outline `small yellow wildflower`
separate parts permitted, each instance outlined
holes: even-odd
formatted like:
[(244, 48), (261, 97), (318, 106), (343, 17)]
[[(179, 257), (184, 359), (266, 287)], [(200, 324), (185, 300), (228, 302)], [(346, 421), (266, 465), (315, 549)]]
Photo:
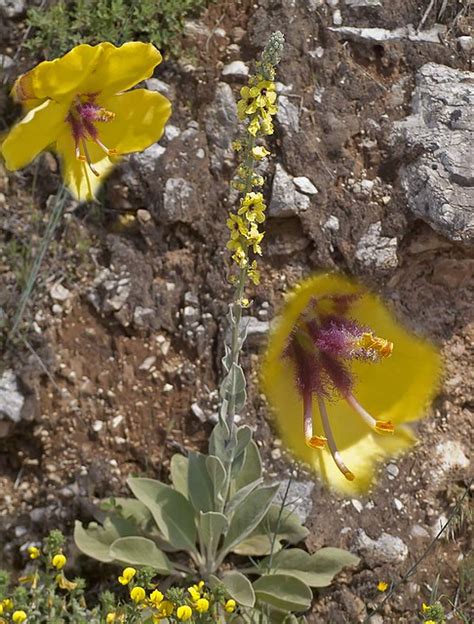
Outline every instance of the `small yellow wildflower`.
[(12, 610), (14, 605), (12, 599), (8, 598), (7, 598), (2, 601), (2, 604), (5, 610)]
[(192, 610), (190, 606), (186, 605), (182, 605), (177, 608), (176, 614), (178, 619), (184, 621), (189, 620), (192, 616)]
[(389, 587), (388, 583), (384, 582), (385, 581), (380, 581), (377, 586), (377, 590), (380, 592), (385, 592), (388, 588)]
[(155, 589), (150, 595), (149, 600), (150, 604), (155, 607), (159, 608), (164, 598), (164, 595), (157, 589)]
[(190, 595), (192, 600), (195, 602), (200, 599), (201, 595), (200, 591), (195, 587), (197, 586), (193, 586), (188, 588), (188, 592)]
[(109, 612), (106, 616), (106, 624), (114, 624), (116, 621), (116, 613), (114, 612)]
[(425, 613), (429, 612), (431, 607), (425, 603), (422, 603), (422, 612)]
[(161, 603), (160, 608), (160, 616), (162, 613), (163, 617), (168, 617), (172, 615), (174, 610), (174, 606), (172, 602), (167, 600), (165, 600)]
[(65, 555), (61, 553), (54, 555), (51, 561), (52, 566), (58, 570), (61, 570), (65, 565), (67, 561), (67, 559)]
[(242, 218), (230, 212), (227, 222), (227, 226), (230, 231), (231, 240), (235, 241), (239, 239), (243, 235), (247, 234), (247, 229), (245, 224)]
[(254, 260), (248, 270), (248, 275), (251, 280), (255, 285), (259, 285), (260, 281), (260, 271), (258, 270), (256, 261)]
[(232, 599), (228, 599), (230, 600), (227, 600), (224, 606), (225, 611), (228, 613), (233, 613), (236, 609), (236, 601)]
[(241, 201), (241, 205), (238, 211), (238, 215), (245, 215), (246, 219), (251, 222), (262, 223), (265, 221), (265, 214), (264, 214), (266, 207), (262, 193), (248, 192)]
[(252, 248), (252, 250), (255, 254), (262, 255), (262, 250), (260, 244), (264, 236), (264, 232), (260, 232), (255, 224), (251, 224), (253, 225), (245, 236), (245, 239), (248, 246)]
[(70, 581), (66, 578), (64, 574), (60, 574), (55, 577), (56, 582), (60, 588), (66, 590), (71, 591), (77, 588), (77, 583)]
[(17, 610), (13, 612), (12, 617), (12, 621), (16, 624), (21, 624), (27, 619), (27, 615), (25, 611), (21, 610)]
[(122, 572), (122, 575), (118, 577), (119, 584), (126, 585), (133, 579), (137, 572), (135, 568), (130, 567), (126, 567)]
[(436, 624), (438, 623), (433, 620), (426, 620), (425, 619), (424, 624)]
[(146, 592), (144, 588), (140, 586), (135, 586), (130, 592), (130, 598), (137, 604), (144, 601), (146, 597)]
[(254, 159), (258, 161), (262, 160), (267, 157), (270, 153), (264, 146), (255, 146), (252, 150), (252, 155)]
[(198, 613), (206, 613), (209, 609), (210, 604), (209, 601), (205, 598), (201, 598), (195, 602), (195, 608)]
[(40, 554), (41, 554), (40, 549), (35, 546), (31, 546), (29, 547), (28, 548), (28, 552), (30, 559), (34, 560), (35, 559), (39, 558)]
[(15, 170), (25, 167), (42, 151), (52, 146), (61, 158), (65, 182), (75, 197), (81, 200), (93, 198), (100, 183), (121, 155), (141, 151), (154, 143), (160, 138), (171, 111), (170, 102), (159, 93), (143, 89), (128, 90), (151, 75), (163, 57), (151, 43), (129, 42), (119, 47), (106, 42), (93, 46), (81, 43), (59, 59), (43, 62), (16, 80), (12, 94), (24, 107), (25, 117), (11, 129), (1, 148), (8, 169)]

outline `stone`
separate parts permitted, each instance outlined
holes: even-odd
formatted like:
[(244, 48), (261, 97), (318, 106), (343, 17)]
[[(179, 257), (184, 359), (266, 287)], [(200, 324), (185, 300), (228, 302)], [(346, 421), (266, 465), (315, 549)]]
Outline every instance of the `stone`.
[(171, 124), (167, 124), (164, 131), (164, 135), (167, 141), (171, 141), (176, 138), (181, 134), (181, 130), (178, 127)]
[(205, 413), (196, 401), (191, 406), (191, 411), (194, 416), (203, 424), (205, 424), (208, 420)]
[(247, 332), (247, 342), (249, 346), (260, 346), (264, 344), (270, 328), (270, 325), (268, 321), (261, 321), (255, 317), (248, 316), (241, 318), (240, 324), (242, 329), (246, 328)]
[(342, 15), (340, 9), (336, 9), (333, 13), (332, 18), (333, 24), (336, 26), (341, 26), (342, 24)]
[(238, 123), (237, 108), (233, 92), (229, 84), (223, 82), (219, 82), (216, 87), (214, 99), (208, 109), (205, 119), (205, 127), (206, 133), (211, 150), (211, 169), (215, 172), (220, 172), (226, 167), (232, 167), (234, 162), (234, 151), (232, 147), (233, 140), (237, 137), (238, 131)]
[(306, 521), (312, 509), (313, 504), (311, 497), (314, 486), (314, 481), (303, 481), (291, 480), (290, 484), (288, 488), (288, 479), (283, 479), (273, 502), (278, 505), (282, 503), (287, 487), (288, 491), (285, 503), (287, 507), (295, 512), (302, 524)]
[(199, 310), (192, 306), (185, 306), (182, 312), (183, 323), (185, 327), (188, 327), (199, 320)]
[(408, 555), (408, 548), (404, 542), (399, 538), (383, 532), (379, 538), (374, 540), (367, 535), (363, 529), (358, 529), (355, 538), (353, 546), (356, 551), (364, 558), (369, 566), (376, 566), (386, 564), (396, 564), (403, 563)]
[(390, 30), (376, 27), (372, 28), (346, 27), (330, 27), (329, 29), (345, 39), (361, 42), (383, 43), (389, 41), (399, 41), (408, 40), (413, 42), (440, 43), (440, 37), (446, 33), (446, 25), (437, 24), (428, 30), (419, 31), (411, 24), (408, 25)]
[(451, 240), (472, 246), (474, 239), (474, 176), (472, 164), (472, 154), (474, 118), (474, 90), (471, 73), (428, 62), (419, 69), (416, 76), (416, 86), (413, 94), (411, 115), (403, 120), (395, 122), (391, 140), (396, 151), (400, 151), (399, 160), (406, 163), (400, 168), (400, 182), (406, 194), (408, 207), (415, 217), (423, 219), (436, 231)]
[[(155, 170), (156, 164), (159, 159), (165, 152), (166, 148), (158, 143), (155, 143), (142, 152), (131, 155), (130, 158), (131, 163), (136, 166), (140, 173), (145, 177), (153, 174)], [(124, 181), (129, 182), (127, 176)], [(140, 185), (141, 180), (137, 181)]]
[(306, 177), (302, 176), (297, 177), (293, 178), (293, 183), (298, 191), (305, 194), (309, 195), (313, 195), (318, 194), (318, 190), (310, 180)]
[(428, 539), (430, 538), (430, 534), (427, 529), (422, 526), (417, 524), (410, 528), (410, 536), (415, 539)]
[(20, 422), (22, 409), (24, 405), (25, 399), (19, 388), (18, 380), (12, 369), (5, 369), (0, 377), (0, 419), (5, 416), (16, 423)]
[(72, 293), (65, 287), (61, 283), (57, 282), (52, 287), (50, 290), (50, 295), (53, 300), (60, 301), (66, 301), (70, 298)]
[(447, 440), (437, 444), (434, 450), (434, 455), (433, 466), (431, 470), (431, 474), (434, 482), (439, 484), (450, 472), (458, 470), (461, 471), (466, 471), (470, 464), (469, 460), (464, 452), (462, 444), (455, 440)]
[(15, 61), (9, 56), (4, 54), (0, 54), (0, 71), (4, 70), (2, 71), (8, 70), (15, 66)]
[(323, 228), (324, 229), (334, 233), (338, 232), (340, 228), (340, 224), (339, 220), (336, 216), (332, 215), (329, 216), (329, 217), (322, 226)]
[(156, 356), (149, 356), (141, 363), (138, 370), (143, 371), (149, 371), (156, 361)]
[(271, 199), (268, 211), (269, 217), (284, 218), (297, 216), (308, 209), (310, 205), (310, 199), (304, 194), (298, 191), (294, 182), (294, 178), (286, 172), (282, 165), (276, 164), (275, 173), (273, 178)]
[(166, 224), (171, 224), (179, 222), (189, 222), (194, 214), (193, 205), (196, 199), (196, 192), (194, 186), (185, 179), (180, 177), (171, 178), (166, 181), (163, 198), (163, 209), (160, 215), (160, 220)]
[(388, 478), (392, 480), (396, 478), (399, 474), (399, 467), (394, 464), (388, 464), (386, 467), (386, 471), (388, 475)]
[(381, 231), (381, 222), (379, 221), (370, 226), (366, 234), (362, 236), (357, 244), (355, 254), (355, 259), (364, 267), (382, 271), (387, 271), (395, 269), (398, 265), (397, 250), (397, 239), (388, 237), (382, 236)]
[(21, 16), (25, 12), (26, 8), (26, 2), (23, 0), (0, 0), (0, 14), (4, 14), (8, 18), (16, 18)]
[(163, 81), (159, 79), (155, 78), (150, 78), (145, 81), (147, 89), (153, 91), (160, 93), (171, 100), (175, 99), (176, 92), (174, 87)]
[(357, 499), (351, 499), (351, 503), (356, 511), (359, 513), (361, 513), (363, 509), (363, 504)]
[(473, 52), (474, 44), (474, 38), (471, 36), (465, 35), (457, 38), (458, 43), (462, 50), (468, 54), (470, 54)]
[(285, 131), (289, 134), (294, 134), (298, 132), (300, 128), (299, 117), (299, 109), (297, 105), (293, 103), (292, 99), (284, 95), (280, 95), (278, 99), (278, 111), (276, 115), (276, 119)]
[(236, 60), (231, 62), (224, 66), (221, 73), (223, 77), (231, 79), (244, 80), (248, 77), (249, 73), (249, 69), (247, 65), (243, 62), (239, 60)]
[(356, 8), (363, 7), (379, 7), (383, 6), (381, 0), (345, 0), (346, 7), (347, 6)]

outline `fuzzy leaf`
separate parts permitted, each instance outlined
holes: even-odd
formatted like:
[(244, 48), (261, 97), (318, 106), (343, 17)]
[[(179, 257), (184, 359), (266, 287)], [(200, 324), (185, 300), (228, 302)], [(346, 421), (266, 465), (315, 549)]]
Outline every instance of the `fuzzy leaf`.
[(276, 537), (274, 547), (274, 552), (279, 551), (282, 546), (281, 542), (285, 541), (291, 544), (295, 544), (301, 541), (307, 536), (309, 532), (301, 523), (296, 513), (284, 509), (279, 521), (280, 505), (272, 504), (267, 514), (263, 520), (248, 537), (232, 550), (237, 554), (251, 556), (261, 556), (270, 554), (273, 537), (276, 531)]
[(116, 537), (115, 535), (109, 542), (110, 535), (108, 536), (106, 531), (96, 523), (90, 523), (86, 530), (80, 521), (75, 520), (74, 539), (77, 547), (82, 553), (99, 561), (109, 563), (113, 561), (113, 558), (109, 552), (110, 545)]
[(180, 454), (176, 454), (171, 457), (170, 470), (171, 479), (174, 489), (176, 490), (188, 499), (188, 472), (189, 462), (188, 458)]
[(205, 459), (206, 468), (212, 484), (213, 496), (213, 509), (222, 511), (224, 504), (224, 491), (226, 483), (226, 470), (221, 460), (217, 456), (209, 455)]
[(258, 601), (266, 603), (278, 609), (290, 611), (305, 611), (311, 606), (312, 592), (310, 588), (301, 580), (292, 576), (283, 574), (273, 574), (259, 578), (253, 584), (254, 589)]
[(253, 482), (240, 489), (231, 499), (226, 506), (225, 513), (229, 515), (260, 485), (262, 484), (263, 480), (260, 478)]
[(252, 608), (255, 603), (255, 593), (251, 583), (245, 575), (237, 571), (231, 571), (224, 574), (222, 578), (222, 582), (230, 596), (241, 606)]
[(214, 558), (221, 537), (228, 527), (228, 520), (224, 514), (211, 511), (206, 513), (201, 513), (199, 521), (200, 523), (200, 532), (208, 553)]
[(137, 536), (130, 536), (115, 540), (111, 546), (109, 552), (112, 557), (123, 564), (150, 566), (158, 573), (163, 574), (169, 574), (171, 570), (167, 557), (157, 547), (154, 542), (146, 538)]
[(197, 512), (205, 512), (214, 510), (214, 490), (212, 481), (208, 471), (206, 463), (208, 456), (195, 452), (189, 453), (188, 478), (188, 498)]
[[(272, 565), (272, 573), (285, 574), (291, 575), (301, 580), (308, 585), (312, 587), (326, 587), (330, 584), (334, 576), (342, 570), (342, 568), (348, 565), (357, 565), (359, 558), (347, 551), (341, 549), (328, 547), (330, 548), (324, 548), (312, 555), (301, 549), (289, 549), (283, 550), (273, 556)], [(263, 571), (259, 572), (264, 574), (269, 562), (269, 557), (261, 561), (258, 568)]]
[(236, 546), (249, 535), (260, 522), (267, 512), (278, 490), (279, 485), (265, 486), (256, 488), (243, 502), (236, 510), (232, 516), (227, 534), (224, 543), (222, 553), (235, 549)]
[(130, 477), (127, 482), (134, 495), (149, 508), (164, 538), (174, 547), (179, 550), (190, 550), (195, 552), (196, 533), (195, 514), (193, 507), (185, 497), (171, 487), (156, 480), (145, 478), (134, 478)]
[(245, 451), (245, 456), (240, 470), (235, 479), (235, 492), (258, 479), (262, 476), (262, 464), (260, 454), (257, 446), (254, 440), (250, 439)]

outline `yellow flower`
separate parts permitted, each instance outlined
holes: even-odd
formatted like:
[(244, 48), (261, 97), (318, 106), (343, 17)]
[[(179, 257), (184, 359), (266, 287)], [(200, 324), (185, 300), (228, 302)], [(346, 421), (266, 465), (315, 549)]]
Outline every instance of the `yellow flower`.
[(72, 194), (80, 200), (93, 198), (101, 182), (121, 155), (144, 150), (160, 138), (171, 111), (170, 102), (161, 94), (142, 89), (125, 92), (138, 83), (152, 75), (154, 68), (161, 62), (162, 56), (151, 43), (129, 42), (119, 47), (107, 42), (94, 46), (83, 44), (77, 46), (61, 58), (41, 63), (16, 80), (12, 93), (15, 99), (23, 104), (26, 116), (13, 127), (0, 148), (8, 169), (15, 170), (25, 167), (42, 151), (51, 147), (58, 153), (61, 159), (64, 179)]
[(127, 567), (122, 571), (122, 575), (118, 577), (119, 584), (126, 585), (133, 579), (137, 572), (136, 569), (135, 569), (131, 567)]
[(29, 548), (28, 546), (28, 552), (30, 559), (35, 560), (33, 559), (37, 559), (40, 555), (40, 549), (34, 546), (30, 546)]
[(384, 582), (385, 581), (380, 581), (377, 586), (377, 590), (380, 592), (385, 592), (388, 588), (389, 587), (388, 583)]
[(146, 597), (146, 593), (144, 588), (140, 586), (135, 586), (130, 592), (130, 598), (137, 604), (144, 601)]
[(106, 616), (106, 624), (113, 624), (115, 621), (116, 623), (116, 613), (114, 612), (109, 612)]
[(431, 607), (428, 605), (424, 603), (422, 603), (422, 612), (425, 613), (429, 612)]
[[(337, 490), (352, 495), (366, 492), (372, 484), (375, 464), (385, 457), (398, 454), (413, 445), (414, 435), (402, 423), (418, 419), (437, 388), (440, 369), (440, 361), (437, 351), (427, 343), (408, 332), (396, 321), (378, 298), (350, 279), (336, 274), (321, 274), (304, 281), (290, 296), (271, 336), (263, 368), (263, 385), (270, 403), (274, 409), (280, 436), (296, 457), (307, 463)], [(392, 357), (389, 340), (395, 344)], [(369, 342), (365, 332), (373, 338)]]
[(208, 600), (205, 598), (201, 598), (196, 601), (195, 608), (198, 613), (206, 613), (208, 610), (210, 605)]
[(230, 231), (231, 240), (235, 241), (239, 239), (241, 235), (245, 235), (247, 232), (247, 228), (242, 218), (230, 212), (227, 222), (227, 226)]
[(201, 595), (200, 591), (194, 586), (188, 588), (188, 591), (193, 601), (196, 601), (200, 599)]
[(155, 589), (150, 595), (149, 600), (150, 604), (155, 607), (159, 608), (164, 598), (164, 596), (159, 590)]
[(59, 587), (66, 590), (71, 591), (77, 588), (77, 583), (68, 580), (64, 575), (65, 574), (58, 574), (55, 579)]
[(435, 621), (430, 619), (431, 620), (426, 620), (425, 619), (424, 624), (438, 624)]
[(254, 260), (251, 265), (247, 272), (248, 276), (255, 285), (259, 285), (260, 281), (260, 272), (257, 267), (257, 262)]
[(241, 205), (238, 211), (238, 215), (245, 215), (246, 219), (251, 222), (263, 223), (265, 220), (265, 216), (264, 212), (266, 207), (262, 193), (248, 192), (241, 201)]
[(252, 224), (252, 226), (245, 236), (246, 244), (252, 248), (253, 252), (259, 255), (262, 255), (262, 250), (260, 244), (264, 236), (264, 232), (260, 232), (255, 224)]
[(2, 604), (3, 608), (8, 611), (9, 610), (13, 609), (13, 601), (9, 598), (7, 598), (3, 600), (1, 604)]
[(67, 560), (66, 556), (61, 553), (54, 555), (51, 561), (52, 566), (58, 570), (61, 570), (65, 565), (67, 561)]
[(229, 613), (233, 613), (235, 611), (236, 607), (236, 601), (232, 599), (228, 599), (230, 600), (227, 600), (224, 606), (225, 611)]
[(163, 617), (166, 617), (172, 615), (174, 608), (174, 604), (170, 601), (166, 600), (161, 603), (160, 608), (160, 616), (162, 613)]
[(271, 153), (268, 151), (265, 147), (261, 146), (257, 146), (252, 149), (252, 155), (254, 159), (258, 161), (262, 160)]
[(13, 612), (12, 617), (12, 621), (16, 624), (20, 624), (26, 620), (27, 619), (27, 615), (25, 611), (21, 610), (17, 610)]
[(179, 620), (185, 621), (191, 618), (192, 616), (192, 610), (190, 606), (186, 605), (182, 605), (177, 608), (176, 614)]

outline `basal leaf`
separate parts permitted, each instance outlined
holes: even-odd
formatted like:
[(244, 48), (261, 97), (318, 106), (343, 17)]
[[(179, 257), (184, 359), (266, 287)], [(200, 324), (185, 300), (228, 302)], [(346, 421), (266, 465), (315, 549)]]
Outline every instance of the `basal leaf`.
[(169, 561), (163, 552), (159, 550), (154, 542), (146, 538), (137, 536), (133, 536), (116, 539), (110, 547), (109, 554), (117, 561), (123, 564), (149, 566), (161, 574), (167, 574), (171, 572)]
[(176, 454), (172, 456), (170, 464), (170, 471), (171, 481), (175, 490), (183, 494), (187, 499), (188, 495), (188, 469), (189, 463), (188, 458), (180, 454)]
[(251, 583), (245, 575), (237, 571), (231, 571), (224, 574), (222, 578), (222, 582), (230, 595), (240, 606), (252, 608), (255, 603), (255, 593)]
[(264, 576), (256, 580), (253, 584), (254, 589), (258, 602), (266, 603), (280, 610), (294, 611), (298, 612), (307, 610), (311, 606), (312, 594), (311, 589), (301, 580), (292, 576), (283, 574), (271, 574), (273, 575)]

